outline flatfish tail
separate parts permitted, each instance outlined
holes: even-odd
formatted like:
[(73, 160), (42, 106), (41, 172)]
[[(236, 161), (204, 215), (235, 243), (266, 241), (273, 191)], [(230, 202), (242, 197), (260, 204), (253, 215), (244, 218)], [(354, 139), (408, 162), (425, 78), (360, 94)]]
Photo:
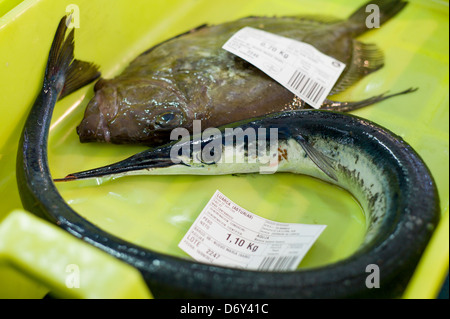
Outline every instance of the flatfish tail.
[[(331, 96), (343, 91), (367, 75), (378, 70), (384, 66), (384, 55), (377, 45), (371, 43), (365, 44), (353, 38), (353, 46), (351, 62), (344, 71), (340, 78), (330, 93)], [(370, 14), (368, 10), (373, 7), (367, 7), (371, 5), (375, 6), (376, 10), (373, 14), (378, 14), (379, 26), (380, 26), (392, 18), (402, 10), (408, 3), (404, 1), (394, 0), (379, 0), (377, 1), (371, 1), (362, 6), (351, 15), (345, 23), (345, 28), (351, 31), (354, 38), (366, 32), (370, 29), (367, 23)]]
[(358, 9), (351, 15), (349, 17), (347, 21), (353, 26), (353, 37), (357, 37), (364, 33), (368, 30), (367, 20), (371, 20), (369, 16), (372, 13), (377, 16), (379, 23), (376, 27), (378, 27), (385, 23), (396, 15), (403, 10), (408, 3), (407, 1), (399, 0), (377, 0), (373, 1), (369, 1)]
[[(377, 45), (370, 43), (364, 43), (357, 40), (353, 39), (351, 62), (346, 68), (329, 94), (334, 95), (345, 90), (369, 74), (378, 70), (384, 66), (384, 55)], [(377, 15), (379, 26), (385, 23), (399, 13), (407, 5), (407, 1), (395, 0), (379, 0), (375, 1), (371, 1), (362, 6), (352, 14), (344, 24), (344, 28), (351, 31), (354, 38), (371, 29), (367, 23), (372, 10), (376, 10), (372, 13)], [(383, 94), (360, 101), (349, 101), (339, 102), (327, 99), (320, 109), (344, 112), (349, 112), (390, 98), (396, 96), (415, 92), (417, 88), (410, 88), (403, 91), (388, 95)]]

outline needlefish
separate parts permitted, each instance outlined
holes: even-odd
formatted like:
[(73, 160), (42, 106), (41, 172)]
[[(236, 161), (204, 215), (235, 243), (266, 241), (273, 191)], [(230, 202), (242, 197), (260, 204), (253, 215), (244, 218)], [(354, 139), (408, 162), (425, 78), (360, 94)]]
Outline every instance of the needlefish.
[[(314, 298), (387, 297), (398, 296), (406, 286), (439, 220), (440, 212), (438, 195), (432, 175), (418, 154), (404, 141), (393, 133), (369, 121), (355, 116), (327, 111), (297, 111), (283, 112), (237, 122), (214, 130), (205, 130), (198, 136), (180, 134), (180, 140), (141, 152), (120, 162), (96, 169), (72, 174), (62, 180), (75, 182), (80, 179), (137, 174), (219, 174), (260, 172), (260, 168), (273, 169), (263, 173), (287, 172), (310, 175), (347, 189), (361, 204), (366, 215), (367, 230), (364, 242), (354, 254), (341, 261), (312, 269), (273, 272), (236, 269), (202, 263), (153, 251), (124, 240), (99, 228), (74, 211), (59, 193), (50, 174), (47, 155), (47, 143), (52, 112), (57, 99), (90, 82), (98, 76), (97, 68), (89, 63), (73, 60), (73, 31), (66, 37), (67, 28), (63, 17), (59, 25), (50, 52), (42, 88), (27, 118), (19, 144), (16, 171), (18, 188), (24, 208), (52, 222), (77, 237), (137, 268), (155, 297), (268, 298)], [(375, 263), (381, 271), (380, 289), (368, 289), (366, 267)], [(244, 158), (244, 164), (236, 160), (240, 157)]]
[[(362, 42), (355, 39), (369, 30), (366, 21), (368, 17), (367, 4), (376, 5), (379, 10), (379, 22), (381, 26), (405, 8), (407, 2), (398, 0), (374, 0), (362, 6), (346, 19), (319, 16), (249, 17), (217, 25), (204, 25), (155, 46), (140, 55), (129, 64), (120, 75), (110, 79), (101, 78), (94, 87), (95, 94), (87, 106), (82, 121), (76, 129), (81, 142), (102, 142), (120, 144), (142, 144), (152, 146), (161, 145), (170, 141), (169, 136), (172, 129), (182, 127), (192, 131), (193, 120), (201, 120), (206, 127), (218, 127), (225, 124), (277, 112), (310, 108), (308, 103), (245, 60), (223, 49), (223, 45), (237, 32), (245, 27), (251, 27), (312, 45), (321, 52), (343, 63), (346, 67), (320, 109), (347, 112), (382, 101), (393, 96), (414, 92), (413, 88), (389, 95), (382, 94), (359, 101), (333, 101), (331, 96), (343, 91), (369, 74), (382, 68), (384, 64), (383, 52), (375, 44)], [(298, 81), (299, 91), (314, 81), (309, 77), (302, 77), (303, 82)]]

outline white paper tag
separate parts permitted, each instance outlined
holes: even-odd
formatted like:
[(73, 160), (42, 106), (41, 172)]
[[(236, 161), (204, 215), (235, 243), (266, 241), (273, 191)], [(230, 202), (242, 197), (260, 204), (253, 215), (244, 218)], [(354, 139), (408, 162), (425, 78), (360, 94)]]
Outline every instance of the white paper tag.
[(345, 68), (345, 64), (333, 58), (322, 53), (309, 44), (277, 35), (257, 29), (249, 27), (245, 27), (232, 36), (223, 46), (224, 49), (236, 55), (252, 64), (264, 72), (313, 107), (317, 109), (321, 106)]
[(271, 221), (256, 215), (242, 208), (233, 202), (217, 190), (211, 199), (178, 245), (185, 252), (198, 261), (237, 268), (270, 271), (286, 271), (295, 270), (315, 241), (326, 227), (325, 225), (310, 225), (283, 223)]

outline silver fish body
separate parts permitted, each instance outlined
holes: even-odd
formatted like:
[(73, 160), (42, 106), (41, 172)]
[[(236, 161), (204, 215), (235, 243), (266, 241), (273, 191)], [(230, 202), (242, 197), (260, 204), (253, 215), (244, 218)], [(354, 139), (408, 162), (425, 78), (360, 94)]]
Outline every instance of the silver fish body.
[[(293, 297), (319, 297), (323, 298), (375, 296), (391, 296), (401, 293), (410, 277), (439, 219), (440, 213), (438, 196), (432, 176), (421, 159), (408, 144), (394, 134), (366, 120), (352, 116), (322, 111), (291, 111), (240, 122), (220, 128), (221, 134), (184, 139), (139, 153), (120, 162), (96, 169), (70, 174), (64, 181), (98, 177), (120, 177), (131, 175), (187, 174), (194, 175), (245, 173), (260, 173), (262, 168), (270, 168), (270, 158), (278, 158), (276, 172), (287, 172), (309, 175), (337, 185), (349, 191), (359, 201), (365, 212), (368, 226), (364, 242), (355, 254), (347, 259), (322, 268), (296, 272), (278, 273), (266, 273), (231, 270), (209, 265), (195, 266), (189, 261), (170, 258), (166, 256), (158, 256), (165, 262), (169, 258), (173, 263), (169, 269), (158, 269), (159, 279), (181, 275), (176, 285), (194, 290), (199, 296), (284, 298)], [(271, 150), (269, 143), (265, 143), (261, 158), (248, 150), (252, 147), (247, 142), (227, 144), (226, 137), (231, 134), (236, 136), (235, 129), (242, 131), (262, 129), (278, 131), (276, 147)], [(375, 263), (383, 273), (381, 285), (382, 289), (370, 290), (365, 286), (366, 266)], [(312, 160), (314, 156), (326, 156), (332, 174), (328, 174)], [(208, 160), (204, 160), (212, 145), (220, 146), (218, 156), (211, 155)], [(203, 275), (194, 279), (187, 274), (195, 268), (202, 271)], [(227, 162), (225, 156), (228, 147), (234, 150), (231, 160)], [(244, 162), (233, 162), (239, 154), (243, 155)], [(256, 156), (256, 161), (249, 163), (252, 157)], [(265, 137), (267, 142), (271, 139), (270, 134)], [(184, 146), (188, 151), (182, 154)]]

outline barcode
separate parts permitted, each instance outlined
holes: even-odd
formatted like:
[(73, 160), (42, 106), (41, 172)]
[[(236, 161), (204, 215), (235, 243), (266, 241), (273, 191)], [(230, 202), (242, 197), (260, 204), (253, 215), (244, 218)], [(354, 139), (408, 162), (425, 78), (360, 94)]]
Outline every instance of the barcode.
[(297, 92), (300, 96), (309, 100), (313, 102), (314, 104), (318, 103), (321, 97), (325, 90), (325, 87), (320, 84), (309, 77), (300, 71), (296, 70), (293, 75), (288, 82), (288, 85)]
[(294, 264), (298, 258), (297, 256), (281, 256), (283, 257), (276, 256), (272, 256), (270, 257), (265, 257), (262, 261), (258, 268), (258, 270), (264, 271), (267, 270), (276, 270), (274, 271), (283, 270), (290, 270), (297, 265), (294, 265)]

